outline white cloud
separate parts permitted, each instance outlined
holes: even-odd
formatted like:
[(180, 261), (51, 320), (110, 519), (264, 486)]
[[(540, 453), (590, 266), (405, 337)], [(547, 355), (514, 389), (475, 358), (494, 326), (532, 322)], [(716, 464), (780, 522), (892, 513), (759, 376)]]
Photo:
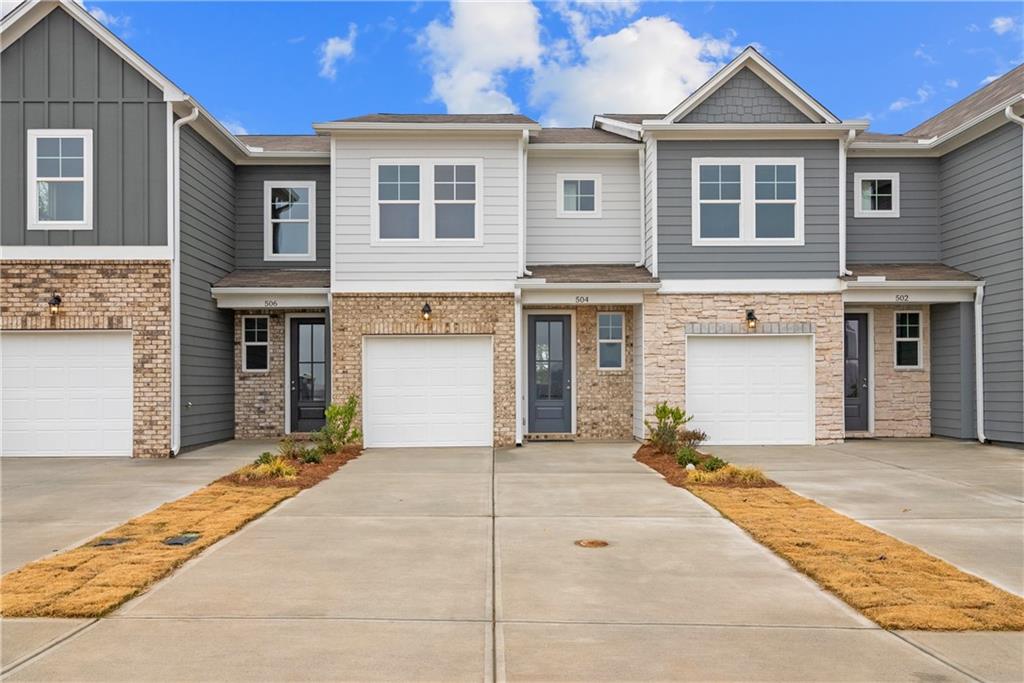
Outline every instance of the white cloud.
[(1008, 16), (997, 17), (992, 20), (990, 27), (996, 34), (1001, 35), (1005, 34), (1018, 28), (1018, 26), (1016, 18)]
[(529, 1), (518, 0), (514, 2), (491, 3), (473, 2), (451, 2), (451, 23), (433, 20), (419, 39), (419, 45), (428, 52), (428, 64), (433, 76), (433, 98), (443, 101), (449, 113), (492, 113), (516, 111), (517, 107), (507, 94), (504, 74), (510, 70), (534, 68), (539, 65), (542, 53), (540, 37), (539, 10)]
[(965, 29), (969, 32), (975, 33), (980, 32), (980, 28), (977, 24), (973, 23), (970, 23)]
[(348, 33), (345, 38), (334, 36), (330, 37), (320, 45), (320, 76), (332, 80), (336, 78), (337, 72), (336, 63), (342, 59), (351, 59), (355, 51), (355, 42), (357, 34), (357, 26), (352, 22), (348, 28)]
[(980, 81), (979, 85), (986, 85), (998, 79), (1002, 74), (993, 74), (986, 77)]
[(933, 65), (937, 63), (933, 56), (927, 52), (924, 45), (921, 45), (917, 48), (916, 48), (913, 54), (914, 57), (923, 61), (928, 64)]
[(945, 84), (947, 88), (955, 89), (959, 87), (959, 83), (958, 80), (950, 78), (945, 81)]
[(639, 8), (639, 4), (634, 0), (591, 0), (583, 2), (576, 0), (559, 0), (554, 5), (556, 11), (564, 20), (577, 43), (582, 43), (589, 39), (593, 30), (597, 28), (605, 28), (611, 25), (617, 18), (633, 16)]
[(86, 8), (90, 15), (110, 29), (116, 32), (123, 38), (128, 38), (131, 34), (131, 17), (126, 15), (116, 15), (106, 11), (102, 8), (97, 6), (87, 7), (82, 2), (82, 6)]
[(890, 111), (898, 112), (913, 106), (922, 104), (929, 100), (934, 93), (934, 89), (930, 86), (926, 84), (918, 88), (914, 98), (903, 97), (891, 103), (889, 107)]
[(666, 112), (697, 88), (721, 66), (721, 61), (734, 55), (741, 49), (731, 43), (735, 35), (731, 33), (724, 39), (692, 36), (683, 26), (666, 17), (643, 17), (614, 33), (592, 37), (580, 45), (578, 61), (569, 64), (549, 62), (537, 71), (531, 97), (532, 103), (546, 107), (545, 123), (549, 125), (584, 125), (594, 112), (626, 111), (631, 112)]
[(248, 130), (242, 123), (234, 119), (222, 119), (221, 122), (228, 131), (235, 135), (248, 135)]

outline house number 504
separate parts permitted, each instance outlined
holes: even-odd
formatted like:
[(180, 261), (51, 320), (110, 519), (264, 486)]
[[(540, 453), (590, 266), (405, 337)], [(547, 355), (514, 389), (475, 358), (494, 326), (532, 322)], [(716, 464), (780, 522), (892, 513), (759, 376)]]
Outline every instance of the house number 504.
[(909, 302), (910, 298), (909, 294), (896, 294), (895, 297), (895, 301), (901, 303)]
[(589, 303), (589, 296), (576, 296), (574, 301), (578, 304), (584, 304)]

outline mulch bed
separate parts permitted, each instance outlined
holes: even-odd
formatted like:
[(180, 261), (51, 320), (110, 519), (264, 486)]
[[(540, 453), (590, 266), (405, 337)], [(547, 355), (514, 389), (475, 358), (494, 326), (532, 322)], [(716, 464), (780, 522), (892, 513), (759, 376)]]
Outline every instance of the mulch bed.
[(324, 457), (321, 463), (303, 463), (298, 460), (289, 460), (299, 472), (294, 479), (254, 479), (250, 480), (242, 479), (235, 472), (223, 477), (217, 481), (240, 486), (260, 488), (274, 487), (307, 489), (324, 480), (348, 462), (357, 458), (362, 452), (362, 445), (354, 444), (344, 447), (341, 451)]
[[(693, 485), (688, 482), (688, 472), (684, 467), (679, 465), (675, 457), (665, 453), (648, 444), (643, 444), (634, 455), (634, 459), (656, 471), (663, 476), (668, 483), (674, 486), (692, 489)], [(718, 488), (764, 488), (781, 486), (776, 482), (768, 479), (766, 484), (757, 485), (728, 483), (719, 483), (713, 485)], [(701, 486), (710, 486), (705, 483)]]

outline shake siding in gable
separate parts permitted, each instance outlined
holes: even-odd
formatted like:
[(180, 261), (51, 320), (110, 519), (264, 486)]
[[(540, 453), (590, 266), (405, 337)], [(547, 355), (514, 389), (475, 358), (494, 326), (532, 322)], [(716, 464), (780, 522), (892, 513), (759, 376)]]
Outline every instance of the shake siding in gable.
[[(537, 154), (531, 156), (528, 165), (526, 235), (527, 265), (578, 263), (591, 264), (613, 264), (634, 263), (640, 259), (640, 180), (636, 150), (627, 153), (549, 156)], [(601, 175), (601, 217), (595, 218), (557, 217), (557, 175), (574, 173)]]
[(811, 120), (748, 68), (742, 68), (679, 122), (683, 123), (807, 123)]
[[(660, 279), (727, 278), (833, 278), (838, 276), (839, 235), (838, 230), (838, 143), (834, 141), (702, 141), (659, 141), (657, 160), (658, 259)], [(691, 211), (691, 161), (695, 157), (802, 157), (804, 161), (805, 195), (804, 210), (805, 244), (801, 246), (693, 246)]]
[[(167, 244), (167, 107), (161, 91), (64, 11), (58, 7), (2, 52), (0, 63), (0, 191), (0, 243), (7, 245), (105, 245), (157, 246)], [(89, 230), (27, 230), (27, 130), (49, 128), (91, 129), (93, 133), (93, 228)]]
[[(519, 195), (518, 135), (448, 138), (419, 138), (377, 137), (339, 138), (336, 143), (335, 166), (336, 198), (335, 285), (352, 288), (352, 283), (374, 283), (366, 287), (385, 286), (398, 282), (443, 281), (486, 281), (511, 283), (517, 276)], [(434, 158), (441, 159), (483, 159), (483, 244), (431, 244), (427, 243), (371, 245), (370, 159), (402, 159)]]
[(1022, 200), (1022, 128), (1008, 123), (941, 158), (940, 166), (941, 257), (944, 263), (972, 273), (985, 280), (983, 328), (985, 419), (985, 436), (990, 440), (1024, 442), (1024, 278), (1024, 210)]

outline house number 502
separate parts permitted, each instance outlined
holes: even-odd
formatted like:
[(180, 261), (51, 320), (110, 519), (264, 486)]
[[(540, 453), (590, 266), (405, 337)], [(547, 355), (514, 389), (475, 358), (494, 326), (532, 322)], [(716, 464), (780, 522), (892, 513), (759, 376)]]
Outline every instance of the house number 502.
[(909, 294), (896, 294), (895, 297), (895, 301), (901, 303), (909, 302), (910, 298)]

